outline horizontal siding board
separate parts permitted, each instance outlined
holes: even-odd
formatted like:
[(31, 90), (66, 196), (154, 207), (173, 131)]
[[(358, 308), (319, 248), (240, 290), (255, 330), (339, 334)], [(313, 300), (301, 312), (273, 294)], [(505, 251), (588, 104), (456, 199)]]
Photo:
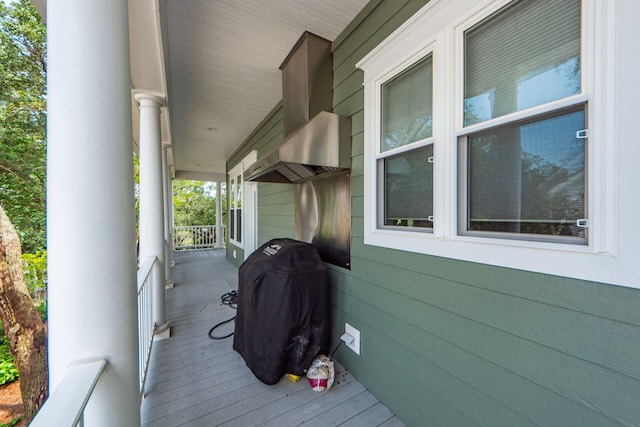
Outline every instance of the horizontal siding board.
[(360, 25), (354, 27), (349, 36), (340, 45), (335, 47), (333, 51), (334, 63), (334, 67), (338, 68), (346, 62), (350, 62), (357, 53), (359, 48), (368, 43), (373, 39), (380, 38), (380, 42), (394, 30), (387, 31), (382, 30), (387, 22), (393, 18), (400, 10), (404, 9), (409, 0), (397, 0), (392, 2), (379, 2), (376, 7), (369, 10), (365, 20), (362, 21)]
[[(635, 413), (623, 415), (632, 407), (640, 385), (637, 381), (607, 372), (604, 368), (581, 361), (570, 360), (569, 356), (505, 334), (498, 349), (516, 365), (528, 363), (536, 366), (541, 374), (544, 370), (545, 382), (557, 383), (549, 390), (472, 353), (412, 325), (412, 319), (408, 324), (373, 305), (382, 298), (375, 295), (376, 288), (363, 284), (360, 288), (356, 280), (354, 287), (370, 298), (354, 298), (362, 303), (351, 302), (352, 298), (341, 296), (335, 299), (337, 305), (350, 300), (348, 310), (353, 319), (352, 323), (361, 329), (364, 338), (369, 332), (376, 335), (368, 340), (379, 348), (379, 341), (393, 337), (394, 342), (390, 346), (395, 349), (396, 358), (392, 363), (400, 369), (420, 367), (418, 378), (425, 372), (430, 372), (424, 381), (438, 385), (438, 389), (449, 402), (456, 402), (461, 386), (455, 386), (457, 392), (448, 394), (447, 389), (453, 380), (431, 366), (449, 372), (479, 390), (490, 390), (494, 398), (519, 411), (542, 425), (616, 425), (617, 421), (624, 425), (632, 425), (637, 418), (638, 408), (634, 409)], [(403, 306), (403, 313), (407, 311), (420, 312), (416, 315), (424, 318), (424, 324), (441, 326), (447, 337), (451, 337), (451, 325), (459, 322), (458, 331), (467, 335), (462, 341), (467, 344), (477, 334), (475, 341), (486, 349), (496, 346), (501, 341), (485, 332), (492, 329), (442, 311), (440, 317), (432, 315), (429, 307), (412, 310), (410, 300), (387, 293), (383, 298), (395, 306)], [(459, 403), (461, 410), (473, 402), (484, 399), (467, 395)], [(579, 391), (580, 396), (574, 395), (572, 400), (559, 395), (559, 390), (570, 395), (572, 386)], [(563, 372), (566, 367), (570, 367), (577, 362), (583, 364), (587, 368)], [(519, 425), (495, 419), (487, 425)], [(420, 355), (420, 359), (405, 360), (407, 354)], [(555, 353), (556, 357), (540, 359), (543, 353)], [(464, 411), (476, 421), (482, 412), (475, 414)], [(373, 324), (375, 330), (367, 331), (368, 323)], [(513, 354), (514, 348), (523, 350), (517, 355)], [(539, 351), (527, 356), (537, 346)], [(411, 351), (397, 351), (401, 347)], [(618, 414), (611, 409), (619, 409)], [(554, 381), (555, 376), (561, 377)]]
[(359, 176), (363, 176), (364, 174), (364, 157), (363, 155), (359, 155), (352, 158), (352, 175)]
[[(287, 193), (274, 193), (274, 194), (263, 197), (258, 205), (259, 209), (266, 208), (275, 208), (282, 207), (283, 212), (289, 214), (293, 215), (293, 211), (288, 208), (294, 204), (294, 195)], [(287, 206), (287, 208), (284, 207)]]
[(359, 156), (364, 154), (364, 132), (360, 132), (355, 134), (352, 137), (352, 157), (354, 157)]
[[(354, 217), (363, 218), (363, 214), (364, 208), (363, 203), (356, 203), (359, 202), (359, 201), (364, 198), (361, 196), (356, 196), (352, 197), (352, 217)], [(352, 253), (356, 253), (353, 250)]]
[[(355, 366), (351, 370), (355, 377), (365, 385), (373, 394), (381, 399), (395, 414), (403, 414), (400, 418), (409, 426), (439, 425), (445, 420), (448, 425), (457, 426), (476, 426), (477, 424), (429, 389), (426, 383), (419, 378), (424, 366), (416, 366), (414, 370), (408, 373), (397, 368), (392, 362), (396, 357), (396, 348), (391, 346), (384, 346), (384, 342), (380, 340), (381, 336), (377, 335), (379, 345), (375, 349), (366, 345), (361, 348), (361, 360), (359, 365), (348, 361), (357, 358), (350, 350), (342, 349), (336, 357), (338, 361), (347, 363)], [(359, 326), (364, 334), (368, 331), (366, 323), (354, 319), (353, 323)], [(367, 375), (360, 375), (360, 368), (364, 364), (367, 368)], [(359, 378), (365, 378), (364, 382)]]
[[(416, 405), (428, 405), (434, 402), (452, 404), (456, 410), (469, 416), (481, 425), (533, 425), (508, 409), (429, 361), (425, 356), (433, 353), (434, 337), (360, 299), (349, 307), (352, 324), (361, 330), (362, 337), (369, 337), (363, 341), (362, 354), (366, 361), (379, 358), (381, 354), (394, 354), (393, 358), (388, 360), (386, 370), (397, 370), (414, 379), (426, 389), (415, 395), (415, 391), (403, 397)], [(398, 352), (397, 349), (403, 347), (401, 341), (416, 343), (418, 353), (411, 351)], [(352, 354), (345, 349), (337, 357), (341, 360), (339, 356)], [(403, 390), (403, 395), (408, 392)], [(430, 407), (429, 412), (434, 410)]]
[[(353, 73), (344, 80), (340, 82), (334, 81), (333, 95), (334, 105), (338, 105), (346, 99), (363, 88), (364, 74), (362, 70), (354, 69)], [(363, 108), (364, 104), (363, 103), (356, 108), (359, 110)]]
[(364, 235), (364, 221), (362, 217), (352, 217), (352, 222), (351, 220), (352, 228), (352, 237), (359, 238), (363, 239)]
[[(583, 426), (587, 425), (608, 426), (631, 425), (638, 419), (627, 411), (636, 404), (620, 392), (623, 385), (608, 390), (600, 385), (589, 380), (591, 389), (580, 388), (576, 394), (571, 388), (576, 382), (564, 375), (563, 381), (552, 381), (562, 387), (555, 390), (550, 389), (548, 384), (544, 387), (520, 376), (512, 374), (504, 368), (470, 353), (462, 351), (448, 342), (438, 339), (436, 343), (436, 357), (433, 362), (447, 370), (455, 370), (456, 374), (474, 386), (490, 392), (493, 397), (529, 419), (540, 425)], [(550, 359), (536, 361), (544, 363), (550, 371), (560, 375), (560, 369), (549, 365)], [(582, 399), (577, 394), (591, 394), (591, 403)], [(592, 373), (592, 369), (579, 371), (577, 375), (588, 375)], [(569, 366), (571, 366), (580, 361), (570, 361)], [(623, 411), (611, 411), (615, 406)], [(605, 375), (609, 383), (613, 379)], [(638, 390), (638, 383), (632, 388)], [(606, 393), (610, 390), (614, 395)]]
[(352, 131), (352, 135), (354, 135), (365, 132), (364, 131), (364, 111), (359, 111), (354, 114), (351, 117)]
[(283, 132), (281, 126), (274, 126), (269, 132), (264, 135), (264, 137), (256, 141), (254, 148), (258, 150), (259, 157), (262, 156), (283, 139)]
[[(341, 101), (334, 106), (334, 112), (337, 114), (347, 116), (351, 116), (358, 112), (363, 110), (364, 100), (364, 90), (361, 86), (360, 90), (354, 92), (350, 95), (344, 99), (340, 100)], [(353, 133), (353, 127), (352, 130)]]
[(293, 203), (288, 204), (261, 205), (259, 208), (259, 215), (267, 217), (270, 216), (281, 216), (292, 217), (291, 213), (294, 212), (295, 207)]
[(293, 231), (293, 222), (291, 222), (295, 219), (291, 216), (283, 215), (263, 215), (262, 217), (261, 215), (262, 221), (259, 223), (265, 226), (271, 226), (271, 227), (284, 229), (285, 228), (289, 228)]
[(333, 109), (334, 112), (343, 116), (351, 116), (360, 111), (362, 111), (364, 104), (364, 88), (362, 85), (362, 81), (360, 81), (359, 87), (355, 87), (351, 90), (340, 94), (341, 98), (334, 104)]
[[(286, 194), (290, 196), (288, 197), (293, 197), (294, 193), (294, 186), (290, 184), (266, 183), (259, 183), (258, 188), (261, 200), (264, 197), (269, 197), (276, 194)], [(263, 202), (259, 199), (259, 203)]]
[(266, 225), (258, 224), (258, 231), (259, 229), (258, 236), (259, 244), (263, 244), (274, 238), (294, 238), (294, 232), (292, 227), (279, 227), (271, 225)]
[[(364, 178), (363, 174), (358, 174), (356, 171), (352, 173), (351, 180), (351, 187), (352, 187), (351, 191), (352, 199), (355, 197), (360, 197), (361, 199), (364, 194)], [(361, 212), (356, 216), (361, 216), (364, 214)], [(363, 200), (359, 200), (360, 204), (363, 204)], [(353, 199), (352, 202), (353, 204)]]
[[(440, 275), (427, 277), (423, 274), (400, 269), (390, 264), (383, 264), (362, 259), (353, 266), (354, 274), (380, 286), (392, 286), (394, 291), (480, 322), (606, 367), (640, 380), (640, 359), (634, 356), (640, 346), (640, 328), (630, 325), (517, 297), (488, 290), (473, 285), (442, 279)], [(598, 341), (592, 341), (594, 333), (602, 336)], [(401, 274), (403, 281), (396, 281)]]
[[(640, 325), (640, 317), (637, 308), (640, 304), (640, 291), (617, 286), (605, 286), (601, 284), (536, 273), (425, 255), (370, 246), (362, 246), (357, 250), (373, 262), (388, 263), (402, 269), (435, 276), (450, 280), (520, 297), (551, 305), (633, 325)], [(356, 246), (362, 243), (354, 242)]]
[(278, 137), (279, 133), (281, 139), (282, 127), (281, 123), (282, 119), (282, 105), (280, 102), (265, 118), (260, 125), (256, 128), (227, 161), (227, 170), (231, 169), (247, 155), (251, 151), (255, 149), (260, 150), (272, 140)]
[(332, 44), (332, 51), (338, 48), (344, 41), (348, 39), (355, 28), (357, 28), (378, 5), (378, 4), (384, 0), (370, 0), (360, 12), (345, 28), (341, 33), (337, 36)]
[(343, 43), (334, 52), (335, 81), (341, 81), (349, 76), (356, 63), (360, 60), (428, 2), (424, 0), (414, 0), (406, 2), (405, 8), (400, 1), (388, 2), (382, 2), (372, 12), (364, 23), (355, 29), (348, 43)]
[[(598, 365), (536, 343), (420, 301), (368, 283), (363, 283), (360, 287), (356, 285), (351, 287), (353, 299), (362, 300), (373, 305), (381, 305), (378, 301), (385, 301), (383, 309), (393, 312), (409, 324), (434, 335), (438, 340), (451, 342), (482, 358), (511, 371), (542, 387), (553, 391), (562, 390), (567, 399), (596, 409), (611, 419), (628, 423), (640, 418), (640, 408), (632, 402), (640, 393), (640, 381), (610, 370)], [(410, 341), (407, 337), (400, 347), (405, 347), (415, 352), (427, 353), (427, 349), (412, 347), (417, 343), (425, 341), (414, 337)], [(371, 265), (362, 265), (363, 261), (354, 258), (352, 265), (353, 270), (364, 268), (372, 276), (377, 276), (380, 272), (376, 270), (370, 271)], [(385, 322), (379, 321), (376, 326), (384, 331)], [(392, 307), (404, 307), (401, 313), (395, 312)], [(418, 333), (411, 327), (405, 327), (412, 335)], [(403, 328), (393, 328), (389, 333), (396, 333)], [(377, 318), (384, 317), (378, 312)]]
[[(365, 303), (361, 303), (352, 308), (353, 317), (350, 323), (359, 328), (363, 337), (369, 336), (368, 345), (363, 345), (362, 353), (369, 359), (382, 357), (379, 354), (394, 354), (387, 362), (387, 370), (397, 370), (414, 379), (427, 390), (415, 395), (402, 391), (403, 397), (416, 405), (426, 405), (425, 396), (429, 396), (428, 402), (436, 401), (439, 405), (446, 401), (457, 411), (481, 425), (533, 426), (533, 423), (471, 385), (424, 357), (427, 354), (433, 355), (436, 338), (407, 324), (399, 319)], [(402, 345), (401, 340), (414, 342), (418, 346), (417, 351), (397, 351)], [(513, 380), (512, 376), (507, 375), (506, 381)], [(344, 355), (345, 350), (337, 356)], [(369, 324), (376, 325), (371, 328)], [(434, 408), (429, 408), (430, 413)]]

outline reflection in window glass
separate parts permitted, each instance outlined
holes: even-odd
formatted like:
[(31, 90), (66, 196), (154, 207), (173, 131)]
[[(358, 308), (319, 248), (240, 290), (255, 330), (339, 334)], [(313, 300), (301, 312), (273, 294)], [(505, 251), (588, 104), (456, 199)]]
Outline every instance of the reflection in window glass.
[(432, 136), (432, 55), (429, 55), (386, 83), (382, 85), (382, 107), (381, 152), (400, 147)]
[(580, 38), (581, 0), (518, 0), (465, 32), (464, 125), (467, 126), (580, 93)]
[(558, 236), (570, 236), (585, 240), (584, 229), (576, 226), (577, 220), (586, 218), (585, 201), (586, 184), (585, 179), (586, 150), (585, 139), (577, 138), (576, 132), (585, 129), (585, 117), (584, 106), (579, 109), (545, 118), (508, 126), (469, 136), (467, 145), (468, 161), (468, 230)]
[(242, 207), (242, 195), (243, 187), (242, 176), (238, 175), (236, 179), (237, 185), (237, 193), (236, 197), (237, 203), (237, 207), (240, 208)]
[(432, 228), (433, 224), (431, 216), (433, 215), (433, 163), (429, 162), (429, 158), (433, 155), (433, 144), (426, 146), (401, 154), (380, 160), (383, 169), (384, 183), (384, 212), (383, 225), (388, 226)]

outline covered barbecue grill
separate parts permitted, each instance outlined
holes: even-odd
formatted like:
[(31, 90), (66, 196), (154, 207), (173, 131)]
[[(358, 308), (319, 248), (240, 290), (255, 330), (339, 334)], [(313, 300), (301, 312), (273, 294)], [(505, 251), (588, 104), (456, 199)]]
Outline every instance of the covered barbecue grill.
[(265, 384), (275, 384), (287, 373), (303, 376), (317, 354), (328, 353), (329, 337), (329, 315), (328, 272), (315, 247), (307, 243), (290, 239), (274, 239), (265, 244), (248, 257), (239, 269), (238, 300), (233, 348), (240, 353), (255, 376)]

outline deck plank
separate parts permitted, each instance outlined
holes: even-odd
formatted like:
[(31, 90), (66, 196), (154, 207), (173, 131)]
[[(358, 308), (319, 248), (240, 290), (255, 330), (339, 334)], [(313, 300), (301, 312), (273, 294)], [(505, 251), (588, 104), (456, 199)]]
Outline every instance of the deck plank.
[[(304, 377), (296, 384), (284, 379), (272, 386), (265, 385), (255, 378), (240, 355), (232, 349), (232, 339), (210, 340), (207, 334), (212, 325), (235, 316), (235, 311), (219, 301), (224, 293), (237, 288), (237, 270), (224, 256), (224, 250), (201, 250), (175, 253), (176, 266), (172, 269), (175, 287), (167, 290), (167, 318), (172, 324), (172, 338), (153, 343), (148, 377), (141, 409), (142, 425), (151, 427), (174, 426), (255, 426), (344, 425), (353, 427), (378, 425), (403, 426), (401, 422), (342, 367), (336, 363), (336, 381), (331, 390), (319, 393), (313, 391)], [(231, 323), (215, 333), (222, 335), (234, 328)]]

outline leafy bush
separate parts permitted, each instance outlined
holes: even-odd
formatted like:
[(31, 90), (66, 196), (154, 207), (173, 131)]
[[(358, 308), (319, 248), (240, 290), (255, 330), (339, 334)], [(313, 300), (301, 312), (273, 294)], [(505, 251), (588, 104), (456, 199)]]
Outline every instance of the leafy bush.
[(45, 322), (47, 321), (47, 309), (48, 311), (47, 305), (47, 301), (44, 301), (44, 302), (38, 305), (36, 305), (36, 309), (38, 312), (42, 321)]
[(12, 419), (9, 423), (5, 424), (5, 423), (0, 424), (0, 427), (13, 427), (17, 425), (24, 417), (25, 416), (20, 416), (20, 417)]
[(47, 254), (46, 249), (35, 253), (26, 253), (22, 255), (23, 270), (25, 279), (31, 296), (35, 299), (37, 304), (45, 299), (47, 278)]
[(19, 373), (14, 363), (6, 360), (0, 362), (0, 386), (14, 381), (18, 379)]
[[(13, 362), (13, 356), (10, 349), (9, 343), (5, 337), (0, 338), (0, 362), (4, 361), (8, 361)], [(1, 326), (1, 321), (0, 324)]]
[(8, 424), (0, 424), (0, 427), (12, 427), (17, 426), (20, 421), (24, 418), (24, 415), (22, 415), (17, 418), (12, 419)]

